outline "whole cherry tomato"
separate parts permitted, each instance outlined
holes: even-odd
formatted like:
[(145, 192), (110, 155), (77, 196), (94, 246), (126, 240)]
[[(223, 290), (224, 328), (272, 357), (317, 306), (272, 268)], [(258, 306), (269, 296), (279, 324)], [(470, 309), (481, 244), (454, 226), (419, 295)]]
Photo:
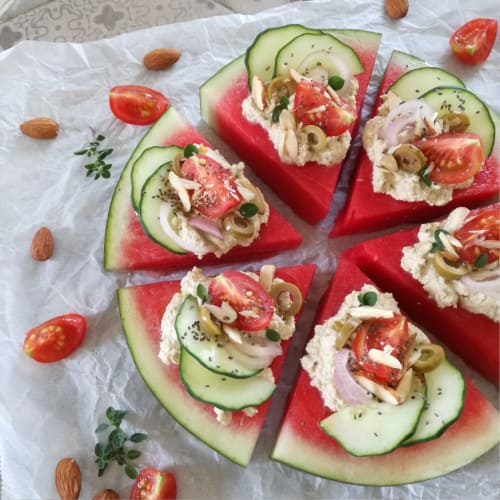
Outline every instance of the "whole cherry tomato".
[(153, 123), (169, 108), (169, 103), (166, 97), (161, 93), (147, 87), (135, 85), (122, 85), (111, 88), (109, 95), (109, 105), (114, 115), (119, 119), (129, 124), (140, 125), (148, 125)]
[(476, 64), (484, 62), (489, 55), (493, 47), (497, 33), (497, 20), (485, 18), (478, 18), (469, 21), (456, 30), (450, 39), (450, 45), (453, 52), (461, 61), (470, 64)]

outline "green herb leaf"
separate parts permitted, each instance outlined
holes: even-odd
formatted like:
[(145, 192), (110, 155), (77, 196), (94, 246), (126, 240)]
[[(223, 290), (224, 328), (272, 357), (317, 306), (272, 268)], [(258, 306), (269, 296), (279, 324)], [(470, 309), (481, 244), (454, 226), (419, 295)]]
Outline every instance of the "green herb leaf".
[(369, 291), (358, 295), (358, 299), (361, 305), (374, 306), (376, 303), (378, 299), (377, 293), (372, 291)]
[(131, 441), (137, 443), (139, 443), (147, 439), (147, 435), (143, 433), (135, 433), (128, 439)]
[(280, 340), (280, 337), (279, 333), (275, 330), (270, 328), (266, 328), (266, 337), (270, 340), (276, 342)]
[(428, 187), (431, 187), (432, 183), (432, 181), (429, 177), (430, 173), (429, 168), (423, 168), (420, 172), (420, 177), (423, 184)]
[(127, 476), (131, 479), (134, 479), (138, 476), (136, 468), (128, 464), (125, 467), (125, 472)]
[(284, 95), (280, 97), (279, 105), (284, 109), (288, 107), (289, 103), (289, 96), (285, 95)]
[(84, 155), (88, 153), (88, 149), (82, 149), (84, 150), (79, 150), (74, 152), (73, 154), (76, 155)]
[(138, 458), (141, 454), (141, 452), (137, 450), (133, 449), (127, 452), (127, 458), (132, 459), (132, 460)]
[(485, 266), (488, 262), (488, 255), (485, 253), (480, 253), (475, 260), (473, 265), (477, 268), (481, 268)]
[(99, 433), (109, 428), (109, 424), (105, 423), (100, 423), (96, 429), (95, 428), (95, 433)]
[(331, 76), (328, 80), (328, 84), (332, 89), (336, 91), (341, 89), (344, 85), (345, 81), (342, 77), (335, 75)]
[(188, 158), (198, 153), (198, 148), (193, 144), (189, 144), (185, 146), (183, 154), (184, 156), (184, 158)]
[(122, 447), (127, 439), (127, 435), (120, 429), (117, 428), (112, 431), (109, 436), (109, 440), (113, 447), (118, 449)]
[(197, 295), (203, 303), (209, 302), (211, 300), (211, 296), (209, 295), (207, 290), (205, 286), (201, 283), (198, 283), (196, 291)]
[(108, 407), (108, 408), (106, 412), (106, 416), (110, 423), (116, 427), (120, 426), (123, 419), (126, 415), (128, 412), (125, 410), (117, 410), (112, 407)]
[(439, 236), (442, 233), (447, 235), (451, 234), (449, 232), (443, 229), (437, 229), (434, 233), (434, 241), (431, 247), (430, 253), (435, 253), (436, 251), (440, 251), (445, 249), (445, 248)]
[(250, 218), (254, 216), (258, 213), (259, 209), (258, 208), (255, 204), (251, 203), (245, 203), (240, 206), (239, 211), (243, 217), (248, 218)]
[(87, 170), (86, 176), (89, 177), (93, 175), (95, 180), (99, 179), (100, 177), (107, 178), (111, 175), (109, 171), (111, 167), (111, 163), (105, 163), (105, 158), (111, 154), (113, 150), (112, 148), (108, 148), (101, 150), (96, 149), (100, 146), (100, 142), (106, 138), (102, 135), (97, 135), (89, 144), (89, 148), (79, 150), (73, 153), (76, 155), (86, 155), (92, 162), (85, 165), (85, 169)]
[(277, 106), (273, 109), (272, 114), (272, 120), (275, 124), (276, 123), (279, 121), (279, 117), (284, 108), (281, 106)]

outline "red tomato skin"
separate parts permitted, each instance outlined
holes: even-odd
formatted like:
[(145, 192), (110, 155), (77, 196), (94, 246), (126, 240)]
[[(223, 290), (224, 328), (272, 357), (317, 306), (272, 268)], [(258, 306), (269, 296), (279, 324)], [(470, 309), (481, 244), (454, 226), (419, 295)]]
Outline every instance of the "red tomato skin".
[[(192, 199), (193, 206), (203, 215), (209, 218), (218, 218), (222, 216), (241, 202), (242, 198), (236, 186), (232, 173), (223, 167), (218, 162), (207, 156), (202, 154), (197, 154), (186, 159), (183, 163), (181, 169), (181, 175), (185, 178), (199, 182), (203, 187), (198, 197)], [(206, 186), (211, 186), (207, 190)]]
[(209, 284), (208, 292), (211, 297), (211, 303), (219, 305), (224, 301), (228, 302), (238, 313), (243, 310), (251, 310), (255, 312), (258, 317), (248, 317), (238, 314), (238, 318), (235, 325), (243, 331), (257, 331), (266, 328), (270, 323), (273, 316), (274, 308), (273, 301), (270, 295), (263, 289), (261, 285), (252, 278), (242, 272), (236, 271), (227, 271), (220, 274), (211, 280)]
[(461, 259), (469, 264), (473, 265), (478, 256), (482, 253), (486, 254), (488, 258), (488, 263), (495, 262), (500, 259), (500, 249), (480, 247), (474, 243), (478, 235), (477, 231), (482, 230), (485, 232), (480, 237), (485, 240), (500, 240), (500, 206), (498, 206), (480, 209), (473, 217), (467, 219), (464, 225), (453, 234), (462, 243), (463, 247), (458, 249), (458, 253)]
[[(300, 81), (296, 88), (293, 108), (296, 120), (304, 125), (315, 125), (321, 128), (327, 136), (337, 136), (348, 130), (351, 125), (356, 118), (355, 110), (345, 102), (340, 106), (334, 103), (332, 99), (326, 95), (327, 91), (325, 87), (317, 82), (311, 81)], [(325, 106), (325, 111), (314, 111), (321, 106)]]
[(86, 319), (82, 315), (75, 313), (69, 313), (51, 319), (33, 328), (27, 332), (23, 346), (23, 351), (29, 356), (35, 360), (42, 363), (49, 363), (58, 361), (72, 354), (82, 344), (86, 330)]
[(177, 493), (176, 478), (172, 473), (165, 471), (161, 471), (151, 467), (145, 468), (140, 471), (132, 487), (130, 495), (130, 500), (175, 500)]
[(467, 22), (455, 31), (450, 39), (450, 46), (455, 56), (463, 62), (469, 64), (479, 64), (485, 61), (488, 57), (494, 45), (497, 33), (498, 23), (496, 19), (482, 18), (477, 18)]
[(109, 95), (109, 104), (112, 112), (117, 118), (126, 123), (136, 125), (149, 125), (155, 122), (169, 107), (169, 103), (166, 97), (161, 93), (147, 87), (135, 85), (121, 85), (110, 88)]
[(465, 133), (444, 133), (436, 136), (427, 138), (414, 142), (414, 145), (420, 149), (429, 163), (433, 163), (434, 167), (429, 177), (434, 183), (452, 185), (461, 183), (473, 177), (478, 173), (485, 161), (484, 153), (481, 140), (477, 134)]
[(352, 346), (352, 350), (355, 358), (364, 372), (375, 378), (391, 385), (396, 384), (402, 376), (403, 371), (373, 362), (368, 357), (369, 350), (373, 348), (383, 350), (386, 345), (391, 345), (394, 349), (391, 355), (398, 358), (403, 366), (410, 343), (408, 328), (408, 320), (403, 316), (398, 314), (390, 318), (377, 318), (366, 320), (356, 329), (353, 335)]

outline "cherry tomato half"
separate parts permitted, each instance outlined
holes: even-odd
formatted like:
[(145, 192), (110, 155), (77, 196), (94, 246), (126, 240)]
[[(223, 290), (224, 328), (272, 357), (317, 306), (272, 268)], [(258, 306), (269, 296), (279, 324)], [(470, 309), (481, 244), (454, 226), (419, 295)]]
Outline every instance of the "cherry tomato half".
[(35, 327), (27, 332), (22, 350), (29, 356), (39, 362), (46, 363), (58, 361), (68, 356), (76, 350), (82, 343), (86, 330), (86, 320), (82, 315), (74, 313), (70, 313), (61, 316), (55, 317)]
[(199, 193), (192, 200), (193, 206), (202, 214), (209, 218), (218, 218), (237, 205), (241, 202), (242, 198), (238, 191), (232, 174), (229, 170), (222, 167), (218, 162), (207, 156), (202, 154), (197, 154), (186, 159), (183, 163), (181, 169), (182, 176), (188, 179), (198, 182), (201, 186)]
[(434, 164), (434, 168), (429, 176), (432, 181), (439, 184), (459, 184), (475, 176), (485, 161), (483, 149), (480, 137), (476, 134), (466, 133), (447, 133), (415, 142), (415, 145), (422, 151), (428, 162)]
[(471, 64), (478, 64), (484, 62), (489, 55), (493, 47), (496, 38), (498, 25), (497, 20), (486, 18), (478, 18), (469, 21), (456, 30), (450, 39), (450, 45), (453, 52), (457, 58), (466, 63)]
[(160, 471), (154, 468), (144, 468), (139, 473), (132, 487), (130, 495), (130, 500), (175, 500), (177, 491), (176, 490), (176, 480), (174, 475), (165, 471)]
[(403, 366), (405, 361), (409, 346), (409, 340), (408, 321), (403, 315), (396, 315), (391, 318), (377, 318), (365, 320), (361, 325), (357, 327), (353, 335), (352, 348), (354, 357), (365, 372), (372, 375), (377, 379), (386, 382), (391, 385), (397, 383), (402, 375), (402, 371), (371, 361), (368, 357), (368, 353), (372, 348), (382, 350), (388, 346), (392, 348), (390, 354), (399, 360)]
[(481, 246), (481, 241), (500, 241), (500, 204), (493, 207), (488, 207), (478, 210), (475, 215), (467, 219), (464, 225), (453, 234), (462, 244), (462, 248), (457, 249), (461, 259), (473, 266), (480, 254), (486, 254), (488, 263), (498, 261), (500, 257), (500, 250), (497, 248), (488, 248)]
[(137, 125), (148, 125), (153, 123), (168, 109), (169, 103), (166, 97), (160, 93), (147, 87), (135, 85), (124, 85), (111, 88), (109, 95), (109, 105), (114, 115), (125, 123)]
[(274, 312), (273, 299), (262, 287), (259, 283), (244, 273), (237, 271), (226, 271), (213, 278), (210, 282), (208, 290), (209, 295), (212, 297), (211, 302), (216, 305), (220, 305), (224, 301), (230, 304), (238, 313), (237, 325), (241, 330), (248, 331), (256, 331), (266, 328), (270, 323)]

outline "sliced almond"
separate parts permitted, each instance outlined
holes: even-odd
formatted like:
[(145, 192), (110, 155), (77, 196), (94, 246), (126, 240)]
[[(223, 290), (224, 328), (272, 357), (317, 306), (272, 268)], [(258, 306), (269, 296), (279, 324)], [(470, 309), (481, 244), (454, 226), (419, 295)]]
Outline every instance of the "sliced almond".
[(293, 130), (293, 132), (296, 128), (296, 123), (294, 115), (287, 109), (283, 109), (280, 114), (279, 117), (279, 125), (282, 130)]
[(229, 339), (237, 344), (242, 344), (242, 339), (240, 330), (237, 328), (227, 324), (223, 324), (222, 326), (223, 330), (229, 338)]
[(360, 306), (351, 308), (349, 312), (351, 316), (357, 318), (361, 319), (382, 318), (390, 318), (394, 316), (394, 312), (390, 310), (372, 307), (373, 306)]
[(266, 88), (264, 83), (261, 78), (255, 75), (252, 80), (252, 98), (257, 108), (261, 111), (265, 110), (266, 102)]
[(177, 193), (184, 209), (188, 213), (191, 209), (191, 199), (187, 190), (190, 189), (199, 189), (200, 185), (194, 181), (189, 180), (181, 178), (172, 171), (169, 171), (168, 178), (170, 183), (172, 187)]
[(400, 361), (395, 357), (388, 353), (383, 350), (373, 348), (368, 351), (368, 358), (375, 363), (378, 363), (388, 367), (396, 369), (401, 370), (403, 367)]
[(359, 372), (354, 372), (353, 375), (356, 380), (361, 386), (381, 400), (389, 404), (396, 405), (401, 404), (402, 400), (401, 396), (393, 389), (390, 387), (377, 382), (374, 380)]
[(232, 323), (237, 320), (237, 313), (231, 306), (228, 302), (223, 301), (220, 306), (212, 304), (204, 304), (207, 309), (215, 318), (224, 323)]
[(395, 389), (401, 398), (401, 402), (405, 402), (407, 400), (411, 390), (413, 381), (413, 371), (410, 367), (403, 376), (398, 384)]
[(160, 70), (164, 70), (172, 66), (181, 56), (181, 52), (174, 48), (159, 48), (151, 51), (146, 54), (143, 59), (143, 64), (147, 69), (156, 71)]
[(37, 261), (44, 261), (50, 258), (53, 253), (54, 243), (52, 234), (49, 228), (45, 227), (41, 227), (35, 234), (32, 240), (30, 250), (33, 259)]
[(271, 264), (267, 264), (262, 266), (259, 274), (259, 282), (262, 287), (265, 291), (269, 293), (271, 289), (276, 269), (276, 266)]
[(296, 163), (298, 156), (298, 142), (297, 137), (295, 131), (291, 130), (284, 130), (279, 146), (279, 150), (281, 158), (286, 162), (292, 163)]
[(24, 122), (20, 125), (20, 129), (23, 134), (32, 138), (39, 139), (51, 139), (55, 138), (58, 134), (59, 130), (59, 126), (57, 122), (50, 118), (44, 117), (39, 117)]

